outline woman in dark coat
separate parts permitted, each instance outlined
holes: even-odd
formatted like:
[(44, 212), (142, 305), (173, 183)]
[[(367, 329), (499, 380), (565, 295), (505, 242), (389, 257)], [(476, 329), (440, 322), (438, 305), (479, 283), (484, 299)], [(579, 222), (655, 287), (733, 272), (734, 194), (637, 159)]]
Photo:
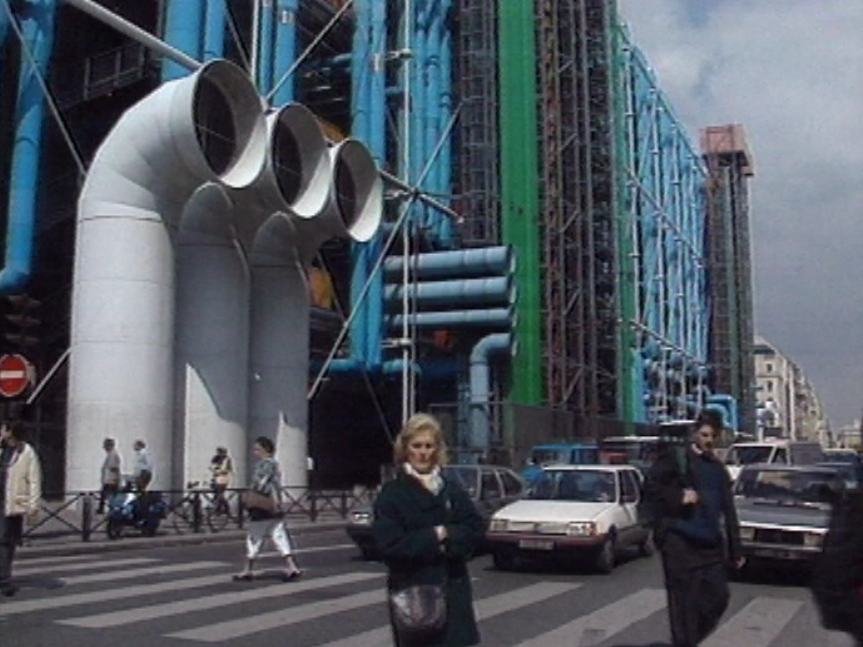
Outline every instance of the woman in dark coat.
[(442, 635), (437, 639), (420, 643), (410, 643), (398, 636), (393, 626), (394, 644), (401, 647), (417, 644), (430, 647), (463, 647), (479, 644), (479, 635), (467, 562), (479, 546), (483, 535), (483, 521), (466, 492), (456, 482), (445, 480), (440, 471), (447, 454), (440, 425), (433, 416), (416, 413), (406, 424), (394, 443), (394, 458), (399, 470), (396, 478), (385, 484), (375, 502), (373, 528), (376, 543), (389, 572), (387, 584), (389, 591), (417, 584), (445, 584), (447, 607), (447, 621)]

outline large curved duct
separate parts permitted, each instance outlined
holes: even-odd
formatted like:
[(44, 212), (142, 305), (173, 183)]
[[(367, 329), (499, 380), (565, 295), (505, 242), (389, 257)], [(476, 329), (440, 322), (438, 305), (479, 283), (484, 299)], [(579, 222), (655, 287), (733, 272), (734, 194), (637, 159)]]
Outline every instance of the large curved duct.
[[(324, 241), (332, 237), (347, 236), (359, 243), (370, 239), (378, 227), (382, 212), (382, 185), (378, 170), (366, 148), (356, 140), (346, 140), (328, 150), (316, 119), (306, 108), (295, 103), (280, 110), (270, 122), (271, 136), (267, 166), (256, 184), (255, 213), (245, 213), (257, 232), (250, 245), (251, 303), (249, 378), (249, 432), (252, 439), (261, 435), (275, 440), (279, 459), (286, 471), (286, 484), (304, 487), (307, 483), (307, 389), (309, 338), (308, 322), (310, 305), (305, 267)], [(267, 216), (263, 225), (257, 226), (261, 216)]]
[(95, 155), (79, 201), (72, 311), (68, 420), (67, 489), (91, 488), (97, 483), (100, 458), (97, 449), (104, 435), (117, 436), (122, 449), (128, 450), (135, 438), (146, 439), (156, 466), (154, 487), (166, 487), (171, 473), (175, 292), (175, 264), (173, 240), (182, 209), (193, 192), (205, 182), (216, 181), (232, 189), (246, 186), (259, 175), (265, 155), (265, 130), (260, 98), (245, 73), (228, 61), (213, 61), (184, 79), (166, 83), (123, 115)]
[(248, 401), (247, 384), (249, 335), (249, 277), (245, 258), (236, 244), (235, 232), (231, 224), (230, 202), (224, 188), (211, 182), (197, 190), (186, 206), (178, 232), (177, 259), (175, 366), (174, 466), (174, 488), (180, 488), (190, 481), (206, 479), (210, 460), (217, 446), (226, 446), (234, 460), (236, 469), (235, 482), (244, 484), (247, 446), (246, 436)]
[(305, 269), (297, 256), (295, 232), (290, 218), (284, 214), (274, 214), (260, 229), (250, 257), (252, 285), (251, 293), (249, 411), (249, 439), (264, 436), (276, 442), (277, 457), (285, 472), (284, 482), (287, 486), (307, 486), (307, 389), (309, 354), (309, 299)]

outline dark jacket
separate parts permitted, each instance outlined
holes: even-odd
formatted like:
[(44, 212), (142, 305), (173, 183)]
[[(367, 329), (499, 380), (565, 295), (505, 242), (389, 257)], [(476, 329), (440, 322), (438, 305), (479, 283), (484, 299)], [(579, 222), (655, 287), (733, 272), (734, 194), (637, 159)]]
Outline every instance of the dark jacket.
[[(439, 647), (463, 647), (479, 644), (479, 634), (474, 611), (470, 578), (467, 567), (467, 562), (480, 545), (484, 530), (483, 521), (467, 494), (457, 483), (447, 481), (443, 491), (437, 495), (429, 491), (415, 478), (401, 471), (395, 479), (385, 484), (374, 504), (373, 532), (377, 546), (389, 573), (388, 590), (416, 584), (436, 584), (446, 581), (447, 608), (447, 628), (439, 643), (422, 643)], [(433, 528), (438, 525), (446, 525), (448, 539), (441, 548)]]
[[(698, 454), (690, 447), (678, 450), (669, 449), (660, 456), (652, 466), (647, 478), (646, 495), (654, 502), (657, 518), (654, 533), (655, 541), (661, 549), (668, 532), (673, 532), (694, 549), (702, 549), (706, 559), (712, 559), (710, 553), (727, 558), (733, 564), (741, 555), (738, 522), (731, 489), (731, 480), (726, 468), (715, 456)], [(717, 509), (712, 509), (702, 503), (691, 505), (683, 505), (683, 491), (687, 488), (695, 489), (706, 502), (705, 485), (709, 480), (706, 470), (712, 470), (718, 480), (719, 498)], [(715, 545), (703, 536), (702, 529), (712, 526), (721, 531)], [(724, 528), (720, 529), (718, 524), (724, 519)]]

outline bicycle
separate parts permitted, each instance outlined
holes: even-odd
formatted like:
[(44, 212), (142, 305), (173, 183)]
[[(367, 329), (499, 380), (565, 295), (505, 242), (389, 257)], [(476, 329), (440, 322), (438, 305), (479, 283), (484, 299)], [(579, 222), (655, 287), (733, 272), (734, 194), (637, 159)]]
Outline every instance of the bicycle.
[(223, 490), (214, 489), (200, 481), (192, 481), (187, 484), (187, 492), (173, 510), (172, 518), (174, 527), (177, 533), (181, 534), (199, 531), (205, 524), (210, 531), (215, 533), (225, 529), (232, 521), (237, 523), (237, 514), (232, 511), (230, 501)]

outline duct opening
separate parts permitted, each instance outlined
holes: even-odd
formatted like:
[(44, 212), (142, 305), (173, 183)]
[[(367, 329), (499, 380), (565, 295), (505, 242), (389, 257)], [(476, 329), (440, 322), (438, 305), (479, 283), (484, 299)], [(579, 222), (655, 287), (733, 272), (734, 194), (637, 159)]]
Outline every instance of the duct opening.
[(383, 194), (382, 183), (376, 164), (365, 146), (356, 140), (346, 140), (334, 147), (333, 174), (335, 201), (339, 216), (349, 235), (354, 241), (361, 242), (369, 240), (374, 234), (379, 224), (383, 207)]
[(266, 148), (266, 132), (260, 97), (244, 72), (234, 64), (223, 60), (216, 60), (205, 65), (196, 75), (191, 98), (191, 118), (194, 125), (195, 141), (205, 162), (213, 173), (228, 186), (238, 188), (247, 185), (259, 175)]
[(330, 165), (326, 141), (316, 117), (305, 107), (299, 104), (291, 104), (279, 110), (274, 122), (270, 153), (270, 162), (277, 187), (284, 202), (289, 205), (293, 213), (302, 218), (309, 218), (318, 215), (326, 204), (330, 178)]
[(222, 175), (233, 165), (235, 153), (238, 149), (236, 129), (230, 104), (219, 86), (207, 77), (201, 79), (195, 97), (193, 109), (196, 137), (207, 162), (215, 174)]
[(284, 200), (289, 203), (293, 203), (299, 195), (303, 185), (302, 159), (299, 144), (291, 131), (286, 128), (278, 128), (273, 138), (271, 149), (274, 171), (278, 187)]

